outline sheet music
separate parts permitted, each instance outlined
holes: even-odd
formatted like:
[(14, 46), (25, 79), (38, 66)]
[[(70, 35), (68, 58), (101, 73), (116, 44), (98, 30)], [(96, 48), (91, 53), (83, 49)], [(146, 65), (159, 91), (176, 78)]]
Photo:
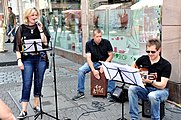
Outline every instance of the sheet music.
[(43, 51), (42, 44), (42, 43), (41, 39), (27, 39), (29, 40), (24, 40), (25, 44), (24, 45), (24, 52), (30, 52)]
[[(137, 85), (142, 87), (145, 88), (144, 84), (143, 84), (141, 76), (138, 69), (131, 67), (127, 65), (122, 65), (115, 63), (105, 62), (101, 63), (103, 64), (103, 68), (106, 78), (106, 79), (119, 81), (121, 82), (125, 82), (125, 83)], [(122, 71), (121, 72), (121, 75), (120, 74), (118, 70)], [(122, 74), (123, 79), (123, 81), (121, 77), (121, 76)]]

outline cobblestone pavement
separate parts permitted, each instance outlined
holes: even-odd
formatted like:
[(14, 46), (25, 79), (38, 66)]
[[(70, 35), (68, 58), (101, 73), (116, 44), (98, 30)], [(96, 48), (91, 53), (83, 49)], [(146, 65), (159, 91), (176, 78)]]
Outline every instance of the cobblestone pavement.
[[(80, 65), (59, 56), (55, 56), (56, 82), (58, 106), (58, 116), (60, 120), (67, 120), (68, 118), (72, 120), (116, 120), (122, 117), (122, 104), (118, 102), (111, 103), (107, 102), (106, 98), (100, 97), (92, 97), (90, 94), (90, 82), (89, 77), (90, 79), (89, 73), (86, 77), (85, 90), (85, 98), (77, 101), (72, 101), (71, 98), (76, 94), (77, 80), (77, 70), (80, 66)], [(1, 92), (0, 97), (12, 110), (15, 116), (19, 114), (21, 107), (19, 100), (21, 96), (21, 85), (22, 87), (21, 78), (21, 73), (16, 64), (16, 60), (15, 53), (12, 52), (12, 44), (6, 44), (5, 48), (8, 49), (8, 52), (0, 53), (0, 83), (0, 90)], [(55, 119), (49, 116), (50, 115), (56, 117), (55, 94), (55, 82), (54, 75), (52, 70), (47, 69), (45, 76), (43, 88), (42, 106), (44, 112), (49, 114), (48, 115), (44, 114), (37, 117), (38, 120), (42, 118), (44, 120), (51, 120)], [(172, 104), (166, 102), (165, 107), (165, 115), (164, 120), (181, 120), (181, 110)], [(33, 101), (32, 99), (33, 97), (31, 93), (31, 99), (29, 103), (28, 110), (28, 116), (25, 120), (34, 120), (34, 116), (35, 114), (32, 109)], [(124, 117), (129, 119), (129, 113), (128, 102), (124, 102)], [(151, 118), (142, 117), (141, 120), (148, 120)], [(141, 113), (141, 104), (140, 107), (140, 116), (142, 116)], [(52, 57), (49, 57), (51, 62)], [(117, 83), (118, 86), (122, 84)]]

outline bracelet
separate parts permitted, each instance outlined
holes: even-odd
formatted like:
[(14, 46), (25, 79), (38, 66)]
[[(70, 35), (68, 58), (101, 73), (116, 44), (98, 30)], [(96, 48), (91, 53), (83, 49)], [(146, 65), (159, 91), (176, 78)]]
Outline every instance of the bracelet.
[(21, 59), (22, 58), (17, 58), (17, 61)]
[(42, 33), (44, 33), (44, 31), (39, 32)]

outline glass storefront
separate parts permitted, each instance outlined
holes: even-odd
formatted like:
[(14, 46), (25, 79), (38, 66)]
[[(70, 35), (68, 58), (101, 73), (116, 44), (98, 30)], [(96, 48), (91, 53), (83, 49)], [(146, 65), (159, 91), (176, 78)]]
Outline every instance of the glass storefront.
[[(113, 47), (114, 52), (114, 56), (113, 61), (118, 63), (131, 65), (140, 55), (145, 54), (145, 45), (146, 41), (150, 38), (161, 38), (161, 6), (158, 5), (142, 7), (132, 7), (132, 2), (124, 3), (120, 3), (107, 5), (99, 3), (100, 4), (92, 3), (95, 1), (91, 0), (88, 2), (92, 4), (89, 5), (88, 21), (89, 31), (89, 38), (91, 38), (92, 32), (94, 28), (98, 28), (102, 30), (103, 38), (108, 39), (111, 43)], [(52, 38), (52, 40), (55, 40), (55, 34), (57, 31), (56, 43), (56, 47), (59, 48), (72, 51), (78, 53), (82, 54), (82, 41), (81, 10), (80, 11), (81, 2), (78, 0), (70, 1), (72, 0), (51, 0), (52, 8), (50, 12), (50, 7), (41, 11), (47, 13), (47, 17)]]
[(131, 9), (130, 4), (126, 4), (122, 3), (120, 4), (102, 5), (90, 11), (90, 16), (93, 24), (89, 24), (90, 31), (90, 35), (92, 31), (96, 27), (102, 30), (103, 34), (103, 38), (108, 39), (111, 43), (113, 47), (114, 55), (113, 61), (118, 63), (131, 65), (139, 56), (145, 54), (145, 47), (146, 41), (150, 38), (160, 38), (161, 36), (160, 20), (161, 18), (161, 7), (159, 6), (155, 6), (145, 7), (138, 9)]
[[(82, 51), (82, 37), (81, 30), (82, 32), (81, 25), (81, 18), (80, 1), (78, 0), (50, 0), (52, 1), (48, 1), (49, 7), (48, 5), (47, 9), (42, 9), (41, 12), (45, 14), (46, 17), (48, 22), (49, 28), (51, 35), (52, 42), (56, 44), (54, 45), (58, 48), (64, 49), (67, 50), (74, 51), (77, 53), (81, 53)], [(56, 40), (56, 42), (53, 41)], [(57, 31), (57, 35), (56, 33)], [(58, 36), (55, 36), (56, 35)]]

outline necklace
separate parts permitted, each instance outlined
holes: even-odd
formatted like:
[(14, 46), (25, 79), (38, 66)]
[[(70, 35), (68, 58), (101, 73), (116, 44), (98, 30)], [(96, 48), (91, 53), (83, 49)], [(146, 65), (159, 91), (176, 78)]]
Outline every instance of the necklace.
[(34, 25), (28, 25), (29, 30), (30, 28), (30, 33), (33, 34), (34, 34), (34, 31), (36, 26)]
[(31, 34), (35, 33), (34, 32), (33, 28), (32, 30), (31, 28)]

